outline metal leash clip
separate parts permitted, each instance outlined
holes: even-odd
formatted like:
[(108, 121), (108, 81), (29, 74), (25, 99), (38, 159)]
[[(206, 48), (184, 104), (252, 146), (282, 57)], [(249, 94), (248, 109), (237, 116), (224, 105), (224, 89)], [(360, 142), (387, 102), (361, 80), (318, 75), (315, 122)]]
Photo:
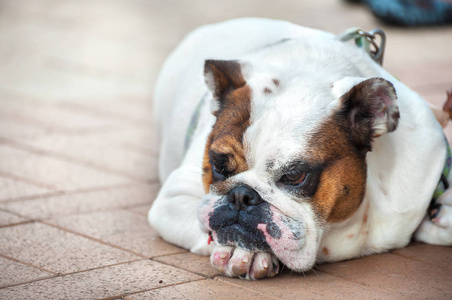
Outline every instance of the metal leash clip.
[[(354, 39), (357, 46), (361, 48), (369, 54), (374, 61), (381, 65), (383, 64), (383, 59), (386, 41), (386, 37), (384, 31), (380, 29), (375, 29), (368, 32), (364, 31), (359, 28), (351, 28), (339, 36), (339, 41), (345, 42)], [(378, 35), (381, 43), (378, 45), (376, 40)]]

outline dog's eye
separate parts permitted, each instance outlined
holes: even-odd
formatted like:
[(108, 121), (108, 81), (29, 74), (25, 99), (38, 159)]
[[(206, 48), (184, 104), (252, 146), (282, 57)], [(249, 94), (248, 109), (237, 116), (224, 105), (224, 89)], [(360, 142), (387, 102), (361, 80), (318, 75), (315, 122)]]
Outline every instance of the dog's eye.
[(303, 185), (306, 180), (307, 176), (307, 173), (297, 171), (293, 171), (282, 176), (280, 181), (284, 184), (287, 185), (295, 186), (299, 186)]
[(221, 181), (225, 179), (226, 179), (225, 170), (223, 167), (221, 167), (214, 163), (212, 163), (212, 176), (214, 181)]

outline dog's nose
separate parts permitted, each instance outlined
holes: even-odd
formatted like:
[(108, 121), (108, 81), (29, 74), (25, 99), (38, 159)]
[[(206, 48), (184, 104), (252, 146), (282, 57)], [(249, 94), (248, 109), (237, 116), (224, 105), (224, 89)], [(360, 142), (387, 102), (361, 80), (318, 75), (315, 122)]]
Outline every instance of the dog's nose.
[(256, 205), (262, 202), (262, 199), (258, 193), (254, 190), (247, 186), (239, 186), (230, 191), (228, 196), (231, 209), (238, 210), (249, 208), (248, 207)]

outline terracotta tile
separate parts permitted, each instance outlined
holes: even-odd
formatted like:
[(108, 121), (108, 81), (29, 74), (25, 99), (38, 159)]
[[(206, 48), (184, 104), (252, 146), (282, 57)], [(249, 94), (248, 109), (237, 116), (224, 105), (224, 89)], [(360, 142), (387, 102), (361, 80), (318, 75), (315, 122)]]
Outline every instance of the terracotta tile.
[(28, 219), (11, 214), (7, 212), (1, 211), (0, 212), (0, 226), (3, 226), (15, 224), (27, 221)]
[(214, 276), (219, 274), (212, 266), (210, 262), (210, 256), (202, 256), (198, 255), (188, 252), (184, 253), (174, 255), (162, 256), (154, 258), (154, 260), (178, 267), (195, 273), (210, 277), (214, 277)]
[(135, 206), (126, 209), (129, 211), (143, 216), (147, 216), (152, 204), (151, 203), (147, 204)]
[[(144, 99), (135, 99), (132, 97), (119, 97), (121, 98), (105, 99), (83, 103), (67, 102), (61, 103), (61, 107), (66, 108), (72, 111), (83, 112), (92, 116), (100, 116), (113, 118), (125, 121), (135, 121), (144, 125), (150, 124), (152, 117), (152, 102)], [(65, 58), (63, 61), (69, 64), (69, 60), (73, 60), (73, 57), (69, 58)], [(86, 64), (86, 62), (80, 61)]]
[(393, 296), (381, 290), (375, 289), (371, 286), (366, 286), (318, 271), (314, 272), (296, 273), (286, 269), (281, 274), (273, 278), (262, 279), (257, 281), (249, 281), (236, 278), (216, 277), (215, 279), (221, 282), (225, 281), (252, 290), (256, 291), (265, 295), (281, 299), (368, 299), (383, 299), (394, 298)]
[(117, 208), (128, 207), (134, 205), (146, 203), (151, 203), (157, 194), (159, 186), (155, 185), (134, 184), (129, 186), (120, 187), (70, 194), (56, 196), (38, 199), (18, 201), (0, 204), (0, 208), (13, 212), (32, 219), (46, 219), (59, 217), (71, 214), (88, 212), (93, 211), (109, 210)]
[(125, 210), (119, 210), (115, 211), (101, 212), (86, 214), (80, 214), (57, 219), (48, 221), (49, 222), (78, 233), (86, 235), (137, 253), (147, 257), (184, 252), (184, 250), (164, 242), (150, 226), (145, 216), (141, 216)]
[(8, 286), (27, 282), (43, 278), (55, 276), (55, 274), (38, 269), (27, 265), (4, 258), (0, 256), (0, 267), (2, 271), (0, 274), (0, 288)]
[(7, 138), (16, 138), (14, 139), (23, 138), (29, 138), (38, 135), (48, 134), (51, 130), (50, 127), (41, 126), (41, 127), (36, 126), (36, 124), (31, 124), (21, 121), (17, 120), (17, 118), (2, 113), (1, 104), (0, 107), (0, 137)]
[(0, 298), (5, 299), (95, 299), (125, 295), (135, 292), (143, 291), (155, 288), (202, 279), (202, 277), (173, 267), (167, 266), (148, 260), (139, 261), (102, 268), (80, 273), (63, 276), (12, 287), (3, 289), (0, 289)]
[(127, 150), (137, 152), (146, 155), (150, 156), (154, 156), (158, 153), (159, 145), (156, 140), (155, 133), (153, 129), (149, 128), (140, 128), (122, 127), (117, 130), (103, 133), (102, 136), (105, 140), (113, 143)]
[(7, 200), (35, 195), (42, 195), (54, 191), (54, 190), (47, 188), (43, 186), (38, 186), (33, 184), (20, 181), (5, 177), (0, 177), (0, 202)]
[(50, 226), (38, 223), (34, 223), (0, 228), (0, 254), (28, 263), (49, 271), (60, 273), (69, 273), (138, 259), (139, 257), (131, 254), (85, 238), (67, 232)]
[(223, 300), (232, 299), (273, 299), (275, 298), (263, 295), (255, 291), (250, 291), (228, 283), (215, 280), (206, 279), (204, 280), (161, 288), (156, 289), (141, 293), (131, 295), (127, 298), (138, 300), (143, 299), (205, 299), (225, 299)]
[(156, 157), (133, 151), (129, 151), (124, 148), (109, 142), (104, 139), (102, 133), (93, 135), (72, 135), (54, 134), (42, 136), (20, 141), (20, 143), (32, 147), (36, 149), (43, 150), (50, 154), (61, 155), (70, 160), (85, 162), (89, 164), (106, 168), (115, 172), (125, 173), (143, 180), (156, 180)]
[(112, 121), (99, 117), (94, 117), (69, 110), (60, 108), (59, 102), (40, 101), (35, 99), (27, 94), (23, 94), (19, 92), (10, 92), (6, 90), (1, 91), (2, 99), (2, 105), (1, 114), (22, 120), (31, 124), (38, 123), (48, 128), (52, 128), (53, 130), (65, 132), (76, 131), (83, 131), (104, 128), (108, 128), (112, 126)]
[(19, 177), (28, 178), (46, 185), (54, 187), (60, 190), (75, 190), (107, 185), (120, 184), (130, 182), (128, 179), (104, 172), (102, 172), (77, 164), (43, 155), (32, 153), (5, 145), (0, 145), (0, 154), (3, 158), (0, 161), (0, 171), (14, 175)]
[(367, 286), (382, 290), (398, 296), (426, 298), (450, 298), (452, 295), (452, 289), (450, 283), (452, 274), (449, 270), (422, 263), (414, 260), (391, 254), (379, 254), (344, 262), (333, 264), (327, 264), (319, 266), (320, 270), (327, 273)]
[(400, 255), (404, 257), (414, 259), (425, 263), (434, 265), (451, 270), (452, 270), (452, 251), (451, 247), (438, 246), (434, 245), (430, 245), (421, 243), (417, 243), (409, 246), (405, 248), (397, 250), (392, 252), (392, 254)]

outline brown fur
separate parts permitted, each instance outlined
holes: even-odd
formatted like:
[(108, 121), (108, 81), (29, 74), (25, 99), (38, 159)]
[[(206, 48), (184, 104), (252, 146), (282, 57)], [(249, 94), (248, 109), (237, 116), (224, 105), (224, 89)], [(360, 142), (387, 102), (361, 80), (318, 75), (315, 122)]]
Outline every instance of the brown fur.
[(233, 89), (236, 89), (245, 85), (247, 83), (244, 79), (241, 71), (241, 67), (240, 63), (236, 61), (222, 60), (206, 60), (204, 68), (204, 74), (211, 74), (213, 77), (215, 85), (213, 93), (216, 98), (219, 98)]
[(366, 169), (365, 156), (355, 149), (349, 140), (345, 131), (337, 124), (338, 120), (330, 120), (322, 125), (320, 130), (311, 138), (309, 156), (317, 162), (325, 164), (316, 193), (313, 198), (313, 206), (319, 216), (327, 222), (340, 222), (350, 217), (358, 208), (363, 199), (365, 191), (366, 175)]
[(210, 186), (213, 182), (211, 166), (209, 159), (209, 151), (212, 150), (224, 154), (228, 154), (229, 158), (226, 168), (232, 175), (246, 171), (248, 168), (245, 158), (245, 151), (243, 143), (243, 134), (249, 125), (250, 113), (251, 91), (249, 87), (245, 85), (233, 91), (222, 100), (223, 104), (220, 109), (216, 114), (217, 118), (216, 122), (208, 139), (205, 150), (203, 162), (203, 181), (205, 193), (208, 193)]

